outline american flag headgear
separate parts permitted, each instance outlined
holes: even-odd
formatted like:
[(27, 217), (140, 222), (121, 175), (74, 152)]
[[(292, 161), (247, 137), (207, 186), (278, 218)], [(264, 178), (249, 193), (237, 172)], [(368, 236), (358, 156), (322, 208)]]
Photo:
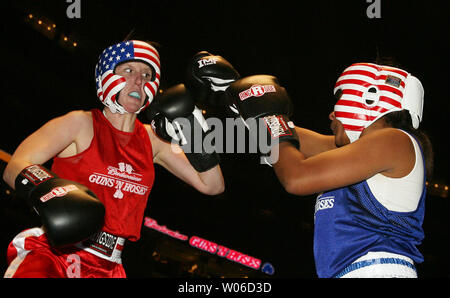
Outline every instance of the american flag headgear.
[(97, 95), (103, 104), (108, 107), (114, 113), (126, 113), (125, 109), (118, 103), (117, 95), (126, 86), (126, 79), (122, 76), (114, 74), (115, 67), (123, 62), (134, 61), (144, 62), (152, 68), (152, 79), (144, 84), (144, 91), (148, 97), (145, 103), (136, 113), (136, 114), (148, 106), (155, 96), (160, 84), (160, 58), (156, 49), (151, 45), (145, 42), (136, 40), (128, 40), (109, 47), (103, 51), (95, 68), (95, 72)]
[(355, 63), (345, 69), (336, 82), (334, 89), (334, 94), (340, 96), (334, 108), (336, 118), (342, 123), (346, 133), (352, 143), (360, 137), (363, 130), (380, 118), (388, 113), (396, 111), (408, 110), (411, 116), (413, 127), (417, 129), (422, 118), (424, 91), (422, 85), (418, 79), (407, 72), (398, 68), (368, 63)]

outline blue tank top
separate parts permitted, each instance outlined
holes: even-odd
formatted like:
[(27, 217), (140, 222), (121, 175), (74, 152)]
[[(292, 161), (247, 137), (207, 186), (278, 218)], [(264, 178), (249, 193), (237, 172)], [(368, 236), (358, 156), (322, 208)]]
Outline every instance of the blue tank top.
[(353, 185), (333, 190), (322, 194), (317, 197), (315, 208), (314, 255), (317, 274), (321, 278), (330, 278), (335, 276), (355, 260), (371, 251), (381, 251), (394, 253), (407, 256), (417, 263), (423, 262), (423, 257), (416, 246), (420, 244), (424, 237), (422, 226), (424, 217), (426, 189), (424, 176), (423, 191), (417, 209), (411, 212), (397, 212), (389, 210), (379, 203), (372, 193), (366, 181), (363, 181)]

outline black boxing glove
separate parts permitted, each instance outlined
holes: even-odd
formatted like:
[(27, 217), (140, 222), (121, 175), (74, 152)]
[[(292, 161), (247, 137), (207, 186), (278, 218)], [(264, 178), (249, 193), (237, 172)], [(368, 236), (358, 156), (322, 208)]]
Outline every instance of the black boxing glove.
[(230, 84), (240, 77), (239, 73), (234, 68), (227, 60), (220, 56), (211, 54), (205, 51), (201, 51), (193, 56), (187, 68), (184, 84), (191, 92), (196, 105), (203, 107), (207, 107), (216, 104), (216, 100), (212, 99), (214, 97), (214, 93), (226, 90)]
[(178, 84), (168, 89), (164, 92), (156, 97), (152, 106), (152, 114), (151, 125), (154, 131), (158, 136), (167, 141), (178, 144), (184, 152), (187, 158), (194, 168), (199, 172), (204, 172), (214, 167), (219, 164), (219, 157), (212, 145), (211, 148), (205, 148), (203, 141), (210, 132), (208, 125), (202, 114), (202, 111), (196, 107), (189, 91), (185, 88), (184, 84)]
[(250, 133), (252, 139), (257, 142), (257, 147), (263, 158), (262, 159), (265, 163), (272, 164), (276, 160), (268, 160), (270, 155), (275, 146), (282, 142), (289, 142), (299, 149), (299, 139), (293, 123), (288, 118), (292, 116), (293, 108), (292, 102), (285, 88), (280, 85), (276, 77), (268, 75), (255, 75), (240, 79), (230, 84), (229, 88), (225, 91), (225, 97), (228, 105), (234, 108), (244, 121)]
[(57, 247), (75, 243), (85, 240), (102, 228), (104, 221), (105, 207), (95, 195), (95, 194), (86, 187), (76, 182), (60, 178), (55, 174), (41, 165), (30, 165), (22, 170), (17, 177), (15, 181), (15, 190), (17, 195), (23, 198), (33, 207), (40, 217), (50, 245)]

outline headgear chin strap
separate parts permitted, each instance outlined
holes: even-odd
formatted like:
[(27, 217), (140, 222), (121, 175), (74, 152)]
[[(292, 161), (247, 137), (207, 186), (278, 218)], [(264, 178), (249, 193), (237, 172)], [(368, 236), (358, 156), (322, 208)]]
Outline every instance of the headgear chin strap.
[(118, 113), (123, 114), (128, 112), (118, 102), (118, 93), (126, 86), (126, 79), (122, 76), (114, 74), (115, 69), (120, 63), (132, 61), (144, 62), (152, 68), (152, 79), (144, 84), (144, 90), (147, 96), (147, 99), (141, 108), (134, 113), (138, 114), (142, 110), (148, 106), (155, 96), (160, 84), (160, 58), (156, 49), (151, 45), (145, 42), (136, 40), (128, 40), (111, 46), (104, 50), (100, 57), (95, 69), (95, 74), (97, 90), (97, 95), (101, 102), (110, 109), (112, 113)]
[(342, 123), (346, 133), (352, 143), (360, 137), (363, 130), (380, 118), (388, 113), (403, 110), (408, 110), (411, 116), (413, 127), (417, 129), (422, 118), (424, 95), (424, 90), (419, 80), (407, 72), (398, 68), (387, 66), (382, 66), (370, 63), (355, 63), (345, 69), (338, 79), (334, 89), (334, 94), (340, 93), (340, 97), (337, 102), (334, 108), (336, 119)]

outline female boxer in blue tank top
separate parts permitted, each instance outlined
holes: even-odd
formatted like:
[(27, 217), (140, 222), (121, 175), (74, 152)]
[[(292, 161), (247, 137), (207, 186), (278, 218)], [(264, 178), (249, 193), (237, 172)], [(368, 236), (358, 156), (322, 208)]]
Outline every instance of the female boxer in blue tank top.
[(288, 142), (281, 143), (277, 162), (273, 165), (276, 175), (289, 193), (300, 195), (319, 193), (315, 207), (314, 256), (318, 277), (418, 277), (414, 264), (422, 262), (423, 258), (417, 247), (425, 236), (422, 227), (424, 217), (425, 195), (425, 174), (431, 170), (432, 152), (428, 138), (417, 129), (422, 118), (424, 91), (418, 79), (402, 69), (369, 63), (355, 63), (345, 69), (336, 82), (334, 93), (337, 99), (333, 112), (329, 115), (333, 136), (325, 136), (303, 128), (295, 127), (300, 143), (300, 151)]

